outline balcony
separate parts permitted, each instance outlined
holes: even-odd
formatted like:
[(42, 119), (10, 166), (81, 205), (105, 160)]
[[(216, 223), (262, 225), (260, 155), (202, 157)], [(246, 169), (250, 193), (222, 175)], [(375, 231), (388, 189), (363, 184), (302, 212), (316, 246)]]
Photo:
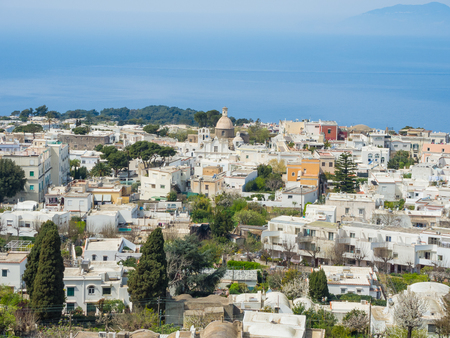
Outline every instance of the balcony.
[(298, 236), (297, 241), (297, 243), (310, 243), (316, 240), (316, 237), (308, 236)]

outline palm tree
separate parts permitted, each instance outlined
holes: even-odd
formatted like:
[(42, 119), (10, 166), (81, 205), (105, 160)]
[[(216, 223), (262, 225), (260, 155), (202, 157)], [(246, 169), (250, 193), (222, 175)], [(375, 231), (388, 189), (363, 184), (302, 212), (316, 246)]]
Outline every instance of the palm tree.
[(99, 161), (95, 165), (91, 170), (90, 173), (91, 176), (100, 177), (109, 176), (111, 173), (111, 169), (109, 166), (109, 165)]
[(71, 170), (72, 168), (76, 169), (78, 166), (79, 168), (81, 163), (80, 160), (76, 159), (72, 159), (74, 160), (70, 160), (70, 166)]

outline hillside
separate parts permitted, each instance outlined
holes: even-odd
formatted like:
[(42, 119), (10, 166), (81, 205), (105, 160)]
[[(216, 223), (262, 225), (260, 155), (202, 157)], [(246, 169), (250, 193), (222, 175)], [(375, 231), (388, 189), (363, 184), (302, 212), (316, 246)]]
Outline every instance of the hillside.
[(450, 7), (444, 4), (436, 2), (432, 2), (424, 5), (397, 5), (374, 10), (349, 18), (340, 24), (340, 31), (357, 34), (388, 35), (415, 35), (422, 36), (426, 35), (441, 36), (450, 36)]

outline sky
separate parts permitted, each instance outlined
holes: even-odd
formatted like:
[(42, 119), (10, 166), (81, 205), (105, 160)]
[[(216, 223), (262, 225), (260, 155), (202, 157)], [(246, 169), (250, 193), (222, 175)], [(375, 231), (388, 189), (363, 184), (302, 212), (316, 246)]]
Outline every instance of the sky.
[[(106, 107), (142, 108), (148, 105), (165, 105), (198, 110), (219, 109), (226, 104), (234, 117), (260, 117), (265, 121), (281, 118), (335, 119), (342, 124), (364, 123), (383, 128), (387, 126), (403, 127), (403, 116), (414, 119), (414, 123), (428, 127), (427, 113), (439, 117), (429, 128), (438, 128), (449, 122), (450, 56), (450, 40), (408, 37), (396, 39), (340, 36), (329, 27), (348, 18), (371, 10), (399, 4), (425, 4), (429, 1), (365, 0), (163, 0), (62, 0), (0, 0), (0, 115), (6, 115), (13, 111), (46, 104), (50, 109), (64, 112), (70, 109), (102, 109)], [(450, 0), (439, 1), (450, 6)]]
[[(229, 0), (225, 1), (209, 0), (170, 0), (160, 1), (138, 0), (67, 0), (63, 1), (47, 0), (18, 0), (14, 1), (0, 0), (0, 27), (3, 34), (25, 34), (38, 35), (43, 33), (53, 35), (85, 33), (103, 35), (131, 32), (136, 34), (167, 33), (189, 34), (189, 32), (224, 32), (245, 34), (247, 32), (291, 32), (312, 30), (317, 31), (333, 22), (337, 22), (373, 9), (399, 4), (424, 4), (430, 1), (411, 0), (407, 1), (389, 0), (316, 0), (312, 1), (298, 0)], [(441, 2), (450, 6), (450, 0), (442, 0)]]

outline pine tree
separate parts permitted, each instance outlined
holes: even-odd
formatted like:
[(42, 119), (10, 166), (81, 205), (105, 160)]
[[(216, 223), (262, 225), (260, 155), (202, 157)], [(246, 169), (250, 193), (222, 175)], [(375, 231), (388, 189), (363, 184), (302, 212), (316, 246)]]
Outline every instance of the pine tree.
[(347, 153), (342, 153), (339, 158), (336, 162), (335, 169), (334, 181), (336, 182), (336, 190), (340, 192), (353, 193), (355, 192), (356, 182), (356, 176), (355, 172), (356, 166), (352, 159), (351, 154)]
[(48, 229), (42, 241), (39, 259), (39, 266), (35, 277), (33, 289), (33, 295), (31, 298), (31, 305), (34, 309), (40, 320), (59, 319), (63, 308), (65, 299), (63, 278), (64, 276), (64, 266), (60, 248), (61, 244), (60, 238), (56, 227)]
[(166, 255), (164, 249), (164, 240), (161, 228), (156, 228), (149, 236), (141, 251), (142, 255), (136, 269), (131, 275), (128, 281), (128, 289), (131, 301), (133, 302), (134, 306), (143, 307), (150, 303), (155, 304), (156, 298), (165, 296), (166, 291), (168, 284)]
[(23, 280), (26, 285), (27, 293), (31, 299), (33, 294), (35, 277), (37, 273), (39, 265), (40, 254), (42, 242), (45, 237), (48, 230), (53, 228), (57, 229), (56, 224), (51, 221), (47, 221), (43, 223), (36, 238), (35, 242), (27, 258), (26, 270), (23, 275)]
[(329, 296), (329, 292), (327, 284), (327, 279), (325, 273), (321, 268), (319, 271), (315, 271), (310, 274), (309, 279), (309, 294), (312, 299), (316, 301), (321, 301), (323, 297), (327, 297)]

